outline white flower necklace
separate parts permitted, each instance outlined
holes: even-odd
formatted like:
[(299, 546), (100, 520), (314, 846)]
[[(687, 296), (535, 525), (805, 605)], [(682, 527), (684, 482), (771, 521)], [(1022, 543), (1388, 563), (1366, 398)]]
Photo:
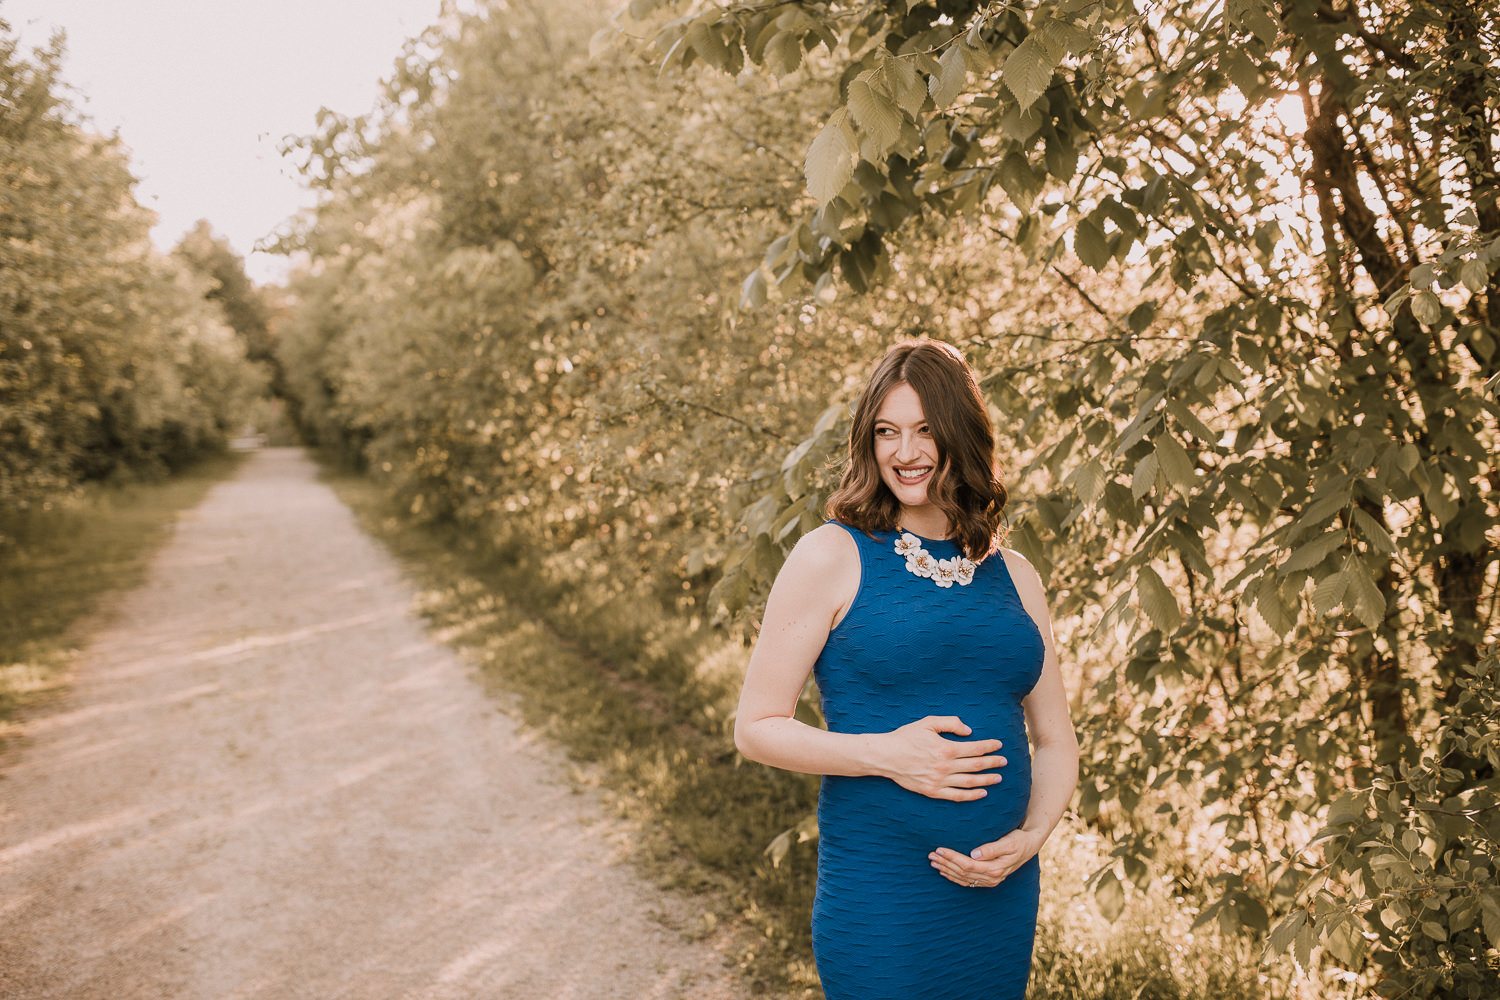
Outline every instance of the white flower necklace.
[(905, 559), (907, 570), (918, 577), (931, 580), (940, 588), (951, 588), (955, 582), (966, 587), (973, 579), (977, 564), (961, 553), (948, 559), (938, 560), (925, 550), (919, 537), (897, 526), (898, 536), (894, 546), (896, 553)]

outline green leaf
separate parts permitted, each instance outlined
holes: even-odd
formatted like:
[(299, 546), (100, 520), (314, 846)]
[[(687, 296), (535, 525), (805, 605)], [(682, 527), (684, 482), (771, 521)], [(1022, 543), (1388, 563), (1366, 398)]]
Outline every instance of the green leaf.
[(763, 851), (771, 860), (773, 867), (778, 867), (788, 853), (793, 842), (794, 832), (791, 828), (777, 835)]
[(1156, 571), (1151, 566), (1143, 566), (1138, 573), (1136, 593), (1141, 608), (1163, 634), (1172, 634), (1181, 622), (1182, 615), (1176, 599)]
[(907, 115), (915, 118), (926, 101), (928, 94), (914, 61), (910, 58), (896, 57), (886, 60), (881, 68), (898, 104)]
[(701, 57), (710, 65), (722, 71), (729, 66), (730, 56), (728, 48), (710, 21), (717, 18), (717, 12), (706, 17), (698, 19), (688, 28), (687, 37), (689, 42)]
[(1347, 571), (1347, 566), (1324, 578), (1315, 585), (1312, 598), (1313, 607), (1316, 613), (1326, 616), (1332, 614), (1344, 601), (1350, 582), (1350, 575)]
[(1005, 63), (1001, 77), (1002, 82), (1016, 97), (1023, 111), (1036, 102), (1050, 85), (1053, 73), (1061, 58), (1052, 58), (1040, 33), (1033, 32), (1011, 52)]
[(838, 286), (833, 271), (825, 271), (814, 284), (813, 297), (823, 305), (830, 305), (836, 301), (838, 296)]
[(1409, 441), (1404, 443), (1398, 451), (1397, 460), (1397, 466), (1410, 477), (1421, 463), (1421, 453), (1414, 443)]
[(1445, 491), (1446, 482), (1434, 456), (1428, 462), (1414, 471), (1412, 478), (1417, 482), (1428, 507), (1439, 523), (1448, 524), (1457, 517), (1460, 509), (1458, 502)]
[(1362, 560), (1352, 560), (1349, 565), (1349, 588), (1345, 595), (1346, 602), (1351, 605), (1350, 609), (1365, 626), (1373, 631), (1379, 627), (1386, 614), (1386, 600), (1370, 574), (1369, 569)]
[(1049, 56), (1055, 67), (1067, 54), (1082, 55), (1092, 50), (1096, 43), (1095, 36), (1088, 30), (1075, 24), (1050, 16), (1034, 33), (1040, 34), (1047, 47)]
[(1269, 262), (1277, 243), (1282, 237), (1283, 231), (1279, 223), (1274, 220), (1267, 220), (1258, 226), (1253, 237), (1262, 262)]
[(1361, 960), (1366, 946), (1359, 929), (1359, 924), (1351, 919), (1338, 924), (1326, 936), (1324, 940), (1325, 946), (1331, 954), (1347, 967), (1356, 967)]
[(939, 60), (939, 72), (930, 77), (928, 86), (929, 92), (937, 109), (944, 110), (951, 106), (962, 91), (967, 79), (967, 66), (961, 45), (951, 44)]
[(1147, 300), (1137, 305), (1131, 312), (1128, 317), (1127, 323), (1132, 332), (1138, 334), (1149, 328), (1157, 313), (1157, 304), (1155, 300)]
[[(779, 545), (800, 528), (801, 516), (801, 506), (794, 503), (786, 508), (778, 517), (772, 528), (772, 541)], [(787, 478), (793, 478), (790, 474)]]
[(793, 251), (791, 244), (792, 238), (791, 234), (786, 234), (773, 241), (768, 247), (764, 257), (765, 264), (774, 271), (784, 265)]
[(1353, 521), (1361, 536), (1377, 550), (1385, 554), (1394, 554), (1396, 550), (1395, 542), (1387, 529), (1362, 508), (1356, 506), (1353, 511)]
[(853, 176), (858, 143), (848, 120), (848, 110), (839, 108), (811, 144), (805, 160), (805, 171), (809, 193), (822, 205), (837, 197)]
[(753, 310), (758, 309), (765, 305), (768, 299), (768, 291), (766, 279), (761, 271), (758, 269), (747, 276), (742, 285), (740, 301), (740, 308), (746, 310)]
[(749, 534), (753, 538), (758, 535), (769, 533), (776, 517), (776, 505), (778, 499), (776, 495), (769, 494), (762, 497), (753, 504), (746, 513), (743, 520)]
[(780, 466), (780, 471), (787, 472), (803, 460), (811, 450), (816, 442), (815, 438), (809, 437), (801, 442), (790, 452), (786, 456)]
[(1168, 481), (1185, 494), (1195, 485), (1195, 464), (1184, 448), (1174, 437), (1167, 433), (1164, 433), (1155, 440), (1155, 449), (1160, 466)]
[(1282, 598), (1274, 577), (1266, 577), (1255, 595), (1254, 606), (1255, 611), (1272, 631), (1279, 636), (1285, 636), (1296, 627), (1297, 621), (1295, 614), (1289, 609)]
[(1266, 0), (1230, 0), (1226, 12), (1228, 22), (1252, 33), (1267, 49), (1275, 45), (1279, 32), (1279, 25)]
[(1326, 820), (1327, 824), (1331, 826), (1343, 825), (1355, 822), (1363, 818), (1365, 813), (1361, 797), (1357, 791), (1347, 791), (1340, 794), (1330, 806)]
[(751, 585), (750, 577), (742, 570), (727, 572), (711, 590), (709, 598), (710, 606), (716, 608), (721, 605), (731, 614), (740, 611), (748, 601)]
[(1038, 132), (1043, 123), (1043, 116), (1032, 109), (1023, 113), (1017, 104), (1008, 104), (1000, 120), (1001, 129), (1007, 137), (1018, 143), (1027, 143)]
[(1279, 568), (1283, 575), (1293, 572), (1310, 569), (1318, 565), (1332, 552), (1341, 546), (1348, 539), (1344, 530), (1331, 530), (1297, 547)]
[(871, 140), (882, 155), (890, 150), (900, 138), (904, 120), (901, 112), (889, 97), (876, 90), (864, 78), (858, 78), (850, 84), (848, 94), (848, 106), (855, 125)]
[(793, 31), (780, 31), (767, 43), (764, 54), (764, 64), (778, 78), (786, 76), (796, 71), (801, 65), (803, 49), (799, 35)]
[(1262, 85), (1263, 77), (1258, 67), (1239, 47), (1228, 47), (1221, 57), (1221, 66), (1231, 81), (1247, 100), (1254, 100), (1258, 95)]
[(1412, 292), (1409, 286), (1404, 285), (1386, 299), (1382, 306), (1390, 316), (1394, 317), (1402, 305), (1408, 301)]
[(1112, 922), (1118, 919), (1124, 908), (1125, 898), (1122, 884), (1112, 870), (1103, 874), (1095, 888), (1095, 899), (1105, 919)]
[(1158, 459), (1155, 452), (1150, 452), (1137, 463), (1132, 475), (1132, 493), (1136, 500), (1142, 499), (1154, 488), (1159, 472)]
[(1482, 293), (1489, 284), (1489, 269), (1485, 263), (1477, 259), (1472, 259), (1464, 262), (1460, 269), (1460, 281), (1471, 292), (1477, 294)]
[(1001, 185), (1016, 207), (1023, 212), (1030, 212), (1036, 196), (1042, 188), (1042, 183), (1035, 175), (1026, 157), (1013, 150), (1006, 155), (1000, 166), (998, 172)]
[(594, 33), (590, 40), (589, 47), (589, 59), (594, 60), (610, 49), (615, 41), (623, 34), (619, 27), (611, 25)]
[(1108, 479), (1102, 464), (1096, 459), (1091, 459), (1082, 465), (1076, 468), (1071, 478), (1075, 489), (1082, 500), (1090, 506), (1096, 504), (1103, 495)]
[(1433, 291), (1421, 291), (1411, 297), (1410, 302), (1412, 314), (1417, 320), (1425, 325), (1431, 326), (1439, 322), (1442, 314), (1442, 302)]
[(1105, 236), (1100, 226), (1090, 218), (1085, 217), (1079, 221), (1074, 231), (1074, 252), (1084, 264), (1096, 271), (1102, 271), (1109, 262), (1112, 254)]
[[(1220, 435), (1205, 424), (1194, 412), (1181, 402), (1175, 399), (1167, 402), (1167, 410), (1183, 428), (1206, 444), (1211, 444), (1219, 439)], [(1213, 375), (1217, 375), (1217, 366), (1210, 363), (1204, 365), (1200, 373), (1207, 372)]]
[(1485, 890), (1480, 899), (1483, 930), (1492, 947), (1500, 947), (1500, 889), (1491, 888)]
[(1294, 947), (1294, 955), (1299, 965), (1305, 969), (1310, 968), (1311, 952), (1316, 943), (1316, 935), (1311, 926), (1305, 925), (1298, 930), (1295, 936)]

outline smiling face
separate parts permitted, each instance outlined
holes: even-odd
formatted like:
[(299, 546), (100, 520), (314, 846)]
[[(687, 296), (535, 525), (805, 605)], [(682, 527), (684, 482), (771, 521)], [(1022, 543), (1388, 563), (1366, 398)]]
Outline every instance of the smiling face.
[(898, 383), (888, 392), (877, 411), (874, 427), (874, 456), (882, 480), (901, 505), (903, 522), (910, 530), (923, 531), (917, 525), (929, 521), (929, 513), (937, 512), (929, 504), (928, 487), (936, 474), (940, 458), (939, 451), (930, 430), (917, 392), (908, 383)]
[(828, 497), (828, 517), (873, 535), (897, 527), (933, 539), (951, 538), (976, 562), (992, 552), (1001, 528), (1007, 494), (995, 461), (995, 433), (976, 374), (955, 347), (938, 341), (919, 339), (895, 343), (874, 368), (854, 408), (849, 429), (848, 456), (838, 488)]

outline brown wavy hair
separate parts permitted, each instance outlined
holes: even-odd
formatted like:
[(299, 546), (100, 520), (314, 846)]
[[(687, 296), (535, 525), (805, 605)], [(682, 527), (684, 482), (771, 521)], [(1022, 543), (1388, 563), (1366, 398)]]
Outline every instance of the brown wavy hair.
[(948, 516), (953, 538), (968, 557), (979, 560), (992, 552), (1003, 536), (1002, 520), (1008, 496), (995, 459), (995, 434), (975, 374), (957, 349), (938, 340), (905, 340), (892, 346), (875, 368), (856, 405), (849, 437), (848, 459), (839, 486), (828, 499), (827, 516), (872, 535), (896, 528), (901, 505), (882, 479), (875, 457), (874, 436), (877, 413), (889, 392), (898, 385), (907, 384), (916, 392), (938, 453), (938, 467), (928, 485), (928, 498)]

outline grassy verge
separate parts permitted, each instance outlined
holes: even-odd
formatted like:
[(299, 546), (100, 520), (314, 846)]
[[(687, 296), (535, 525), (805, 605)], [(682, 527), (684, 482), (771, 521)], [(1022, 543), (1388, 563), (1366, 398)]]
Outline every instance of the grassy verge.
[(65, 686), (66, 667), (74, 650), (75, 625), (98, 605), (101, 596), (136, 585), (143, 577), (149, 556), (165, 539), (178, 514), (195, 506), (209, 489), (237, 467), (241, 457), (228, 455), (207, 460), (163, 482), (97, 488), (25, 511), (0, 513), (0, 742), (13, 735), (22, 713), (61, 692)]
[[(701, 892), (704, 930), (727, 918), (743, 929), (736, 956), (760, 996), (819, 997), (808, 929), (816, 860), (811, 843), (795, 844), (776, 867), (763, 852), (775, 836), (797, 824), (815, 806), (816, 780), (743, 763), (734, 751), (727, 727), (744, 653), (721, 642), (664, 641), (663, 613), (646, 598), (623, 610), (590, 602), (585, 586), (550, 581), (538, 557), (515, 551), (498, 554), (459, 531), (412, 524), (369, 480), (331, 474), (329, 479), (368, 530), (382, 540), (423, 587), (422, 609), (442, 639), (464, 650), (526, 722), (558, 740), (576, 760), (593, 765), (579, 773), (582, 780), (601, 783), (610, 799), (640, 830), (639, 860), (662, 884)], [(1128, 891), (1127, 914), (1113, 926), (1100, 915), (1083, 883), (1108, 857), (1104, 846), (1085, 830), (1064, 826), (1048, 846), (1046, 884), (1030, 995), (1070, 1000), (1258, 1000), (1289, 995), (1255, 960), (1253, 945), (1190, 929), (1192, 911), (1165, 886)]]

